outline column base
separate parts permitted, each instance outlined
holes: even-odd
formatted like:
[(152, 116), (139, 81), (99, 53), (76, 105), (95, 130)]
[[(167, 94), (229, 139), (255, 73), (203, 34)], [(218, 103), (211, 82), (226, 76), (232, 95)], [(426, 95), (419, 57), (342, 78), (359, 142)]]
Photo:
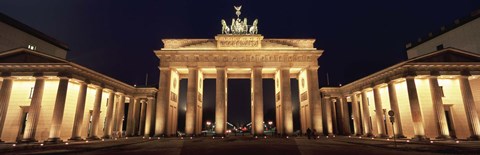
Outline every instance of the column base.
[(435, 139), (440, 140), (448, 140), (453, 139), (449, 136), (445, 135), (442, 135), (435, 137)]
[(479, 141), (480, 140), (480, 136), (476, 136), (475, 135), (468, 137), (467, 140), (472, 141)]
[(367, 134), (362, 135), (365, 137), (373, 137), (375, 136), (371, 133), (367, 133)]
[(105, 139), (109, 139), (113, 137), (109, 135), (105, 135), (101, 138)]
[(30, 143), (39, 142), (33, 138), (29, 138), (27, 139), (23, 139), (18, 142), (22, 143)]
[(408, 138), (406, 136), (402, 135), (395, 135), (395, 138), (400, 139)]
[(63, 142), (60, 138), (56, 137), (54, 138), (49, 138), (44, 142), (49, 143), (59, 143)]
[(85, 140), (80, 137), (72, 137), (68, 140), (77, 141), (82, 141)]
[(430, 140), (430, 139), (424, 136), (419, 135), (415, 135), (412, 139), (412, 141), (426, 141)]
[(96, 136), (90, 136), (92, 137), (88, 137), (87, 140), (100, 140), (100, 138)]
[(390, 137), (384, 134), (382, 134), (375, 137), (378, 138), (385, 138), (385, 139)]

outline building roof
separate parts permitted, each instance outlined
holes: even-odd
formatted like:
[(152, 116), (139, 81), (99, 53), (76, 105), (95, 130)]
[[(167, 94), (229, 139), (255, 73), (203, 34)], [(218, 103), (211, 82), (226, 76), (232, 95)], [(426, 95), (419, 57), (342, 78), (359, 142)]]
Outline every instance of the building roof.
[(60, 41), (41, 32), (33, 28), (14, 19), (2, 13), (0, 13), (0, 22), (2, 22), (9, 25), (22, 31), (38, 38), (47, 42), (60, 48), (68, 51), (69, 49), (68, 45), (67, 44)]
[(459, 19), (455, 20), (454, 25), (448, 26), (442, 26), (440, 30), (440, 32), (437, 32), (429, 33), (427, 37), (419, 37), (419, 40), (409, 43), (406, 44), (406, 50), (409, 50), (416, 47), (421, 44), (426, 42), (439, 36), (451, 31), (468, 23), (479, 18), (480, 18), (480, 8), (479, 10), (473, 11), (469, 16)]
[(450, 71), (457, 70), (460, 68), (470, 68), (477, 73), (480, 66), (480, 54), (453, 48), (449, 47), (444, 49), (418, 56), (408, 60), (401, 62), (389, 67), (359, 79), (347, 84), (340, 87), (322, 87), (320, 90), (323, 92), (338, 93), (336, 94), (346, 93), (350, 93), (351, 90), (363, 89), (365, 87), (371, 87), (372, 84), (383, 83), (389, 80), (393, 80), (400, 77), (404, 77), (412, 68), (417, 68), (418, 72), (424, 74), (424, 73), (429, 74), (431, 73), (428, 71), (441, 71), (431, 67), (439, 67), (443, 66), (449, 69), (444, 70)]

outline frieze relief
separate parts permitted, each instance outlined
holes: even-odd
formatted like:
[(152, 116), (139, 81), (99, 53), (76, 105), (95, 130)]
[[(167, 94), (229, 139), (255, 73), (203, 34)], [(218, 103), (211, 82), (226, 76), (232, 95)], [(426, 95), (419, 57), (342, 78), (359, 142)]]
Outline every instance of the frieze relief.
[(167, 55), (159, 56), (161, 61), (168, 62), (312, 62), (316, 60), (314, 55), (290, 55), (284, 54), (286, 55), (233, 55), (235, 56), (229, 55), (230, 56), (222, 55), (174, 55), (176, 56)]

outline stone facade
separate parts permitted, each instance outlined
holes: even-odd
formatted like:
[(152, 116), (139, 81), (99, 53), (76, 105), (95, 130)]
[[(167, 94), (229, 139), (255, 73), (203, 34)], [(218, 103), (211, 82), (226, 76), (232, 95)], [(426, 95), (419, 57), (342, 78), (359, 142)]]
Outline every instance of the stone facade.
[[(224, 135), (226, 130), (227, 96), (228, 91), (226, 82), (228, 78), (252, 79), (252, 134), (257, 135), (263, 135), (263, 104), (262, 79), (270, 78), (275, 80), (277, 118), (276, 125), (279, 134), (288, 135), (293, 135), (293, 125), (290, 83), (290, 78), (298, 78), (305, 82), (300, 88), (305, 99), (302, 103), (303, 108), (302, 113), (302, 129), (305, 133), (307, 128), (315, 128), (321, 131), (321, 115), (318, 88), (317, 70), (319, 66), (317, 60), (323, 52), (313, 47), (314, 39), (265, 39), (260, 35), (218, 35), (213, 39), (163, 39), (165, 47), (154, 52), (160, 60), (160, 86), (158, 96), (178, 96), (178, 90), (170, 91), (178, 84), (180, 79), (188, 79), (186, 123), (186, 135), (199, 134), (201, 129), (202, 104), (201, 97), (203, 93), (202, 83), (204, 79), (217, 79), (216, 102), (216, 126), (215, 130), (217, 135)], [(173, 135), (172, 131), (176, 131), (177, 116), (178, 102), (174, 101), (170, 108), (158, 109), (157, 114), (156, 135)], [(168, 101), (164, 98), (158, 102), (157, 107), (167, 107)]]

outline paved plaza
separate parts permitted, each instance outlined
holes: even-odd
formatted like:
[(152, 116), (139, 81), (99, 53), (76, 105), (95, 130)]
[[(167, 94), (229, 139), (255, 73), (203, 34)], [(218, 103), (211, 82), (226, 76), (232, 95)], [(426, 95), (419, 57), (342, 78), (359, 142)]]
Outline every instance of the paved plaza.
[(304, 137), (277, 138), (273, 137), (260, 137), (256, 138), (243, 136), (222, 138), (200, 137), (190, 139), (189, 137), (183, 139), (179, 138), (169, 138), (153, 139), (138, 137), (124, 138), (115, 140), (111, 139), (103, 141), (91, 141), (67, 142), (56, 144), (47, 144), (41, 145), (41, 143), (19, 144), (0, 144), (0, 154), (140, 154), (185, 155), (191, 154), (200, 155), (206, 154), (253, 155), (259, 154), (280, 155), (280, 154), (291, 155), (304, 154), (302, 155), (317, 154), (369, 154), (373, 155), (398, 154), (459, 154), (478, 154), (480, 151), (480, 142), (464, 141), (445, 141), (409, 142), (400, 139), (396, 149), (392, 139), (377, 139), (353, 137), (321, 137), (315, 140)]

